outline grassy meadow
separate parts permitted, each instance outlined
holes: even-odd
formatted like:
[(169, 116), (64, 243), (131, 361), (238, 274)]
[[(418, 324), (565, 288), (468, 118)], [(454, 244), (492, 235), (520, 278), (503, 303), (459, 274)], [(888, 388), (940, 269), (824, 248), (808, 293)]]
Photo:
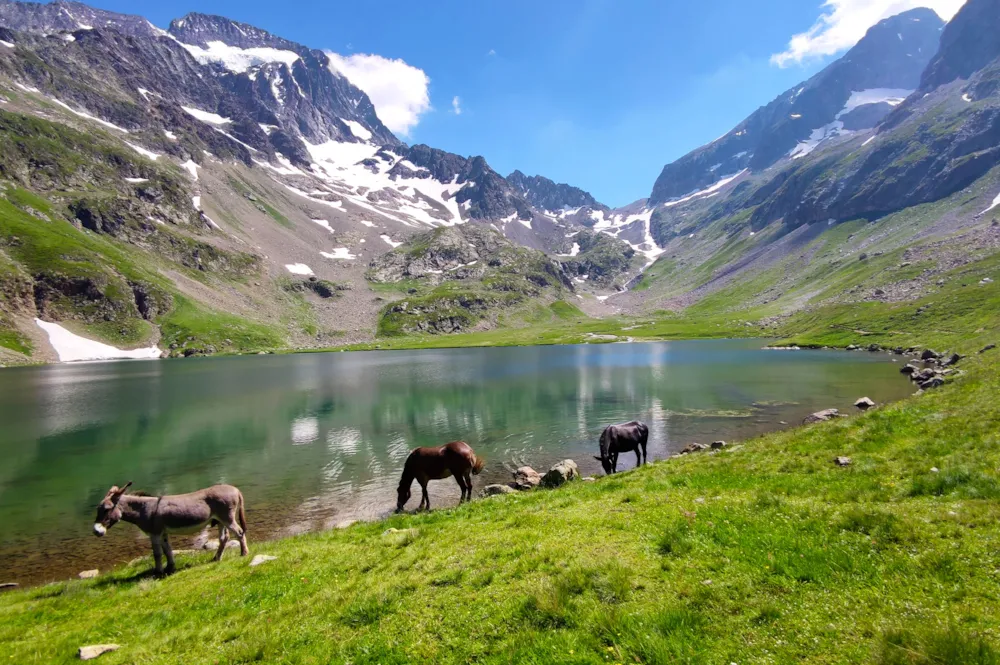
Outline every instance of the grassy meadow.
[[(639, 470), (550, 490), (473, 501), (465, 506), (267, 543), (252, 542), (252, 553), (278, 557), (253, 569), (231, 551), (220, 565), (207, 552), (181, 556), (178, 574), (163, 580), (149, 578), (150, 556), (93, 580), (64, 582), (0, 595), (0, 655), (13, 664), (73, 662), (79, 645), (113, 642), (122, 649), (101, 657), (101, 663), (594, 663), (790, 663), (971, 664), (1000, 662), (1000, 504), (1000, 407), (1000, 351), (975, 352), (997, 328), (948, 344), (967, 355), (960, 375), (944, 387), (861, 415), (733, 443), (724, 450), (659, 461)], [(832, 463), (838, 455), (853, 459), (846, 469)]]

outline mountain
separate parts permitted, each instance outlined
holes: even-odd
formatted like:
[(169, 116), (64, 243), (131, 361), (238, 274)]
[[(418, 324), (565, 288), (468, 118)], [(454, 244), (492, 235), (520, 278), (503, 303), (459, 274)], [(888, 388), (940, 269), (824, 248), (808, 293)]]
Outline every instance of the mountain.
[(650, 198), (612, 210), (579, 188), (515, 171), (503, 178), (484, 158), (401, 142), (381, 122), (368, 97), (333, 67), (327, 54), (223, 17), (189, 13), (162, 31), (143, 19), (64, 3), (40, 5), (0, 2), (0, 362), (54, 359), (54, 350), (34, 319), (57, 322), (69, 331), (121, 347), (152, 346), (174, 356), (369, 342), (376, 336), (456, 332), (535, 323), (612, 311), (637, 314), (684, 308), (717, 316), (776, 317), (814, 307), (933, 292), (945, 271), (1000, 250), (992, 222), (1000, 191), (1000, 66), (996, 45), (996, 0), (970, 0), (947, 27), (929, 10), (912, 10), (878, 24), (845, 56), (752, 115), (727, 135), (665, 167)]
[(542, 176), (528, 176), (516, 170), (506, 177), (507, 182), (533, 206), (541, 210), (556, 211), (584, 207), (595, 210), (607, 210), (607, 206), (597, 202), (591, 194), (576, 187), (563, 183), (557, 183)]
[(145, 18), (96, 9), (81, 3), (60, 1), (49, 3), (15, 2), (10, 0), (0, 0), (0, 25), (19, 31), (43, 34), (51, 34), (99, 28), (112, 28), (119, 32), (130, 36), (152, 38), (165, 35), (165, 31), (155, 26)]
[(1000, 0), (989, 0), (966, 3), (944, 30), (941, 37), (940, 48), (922, 75), (919, 88), (924, 92), (961, 78), (965, 80), (1000, 56), (1000, 33), (996, 30), (997, 20), (1000, 15)]
[(919, 85), (922, 72), (936, 52), (944, 23), (932, 10), (915, 9), (884, 20), (872, 27), (858, 43), (843, 56), (807, 81), (787, 91), (749, 117), (721, 138), (665, 166), (655, 183), (649, 199), (651, 205), (661, 204), (709, 187), (726, 177), (744, 170), (761, 171), (788, 157), (798, 159), (810, 153), (825, 139), (837, 136), (845, 129), (859, 130), (872, 127)]

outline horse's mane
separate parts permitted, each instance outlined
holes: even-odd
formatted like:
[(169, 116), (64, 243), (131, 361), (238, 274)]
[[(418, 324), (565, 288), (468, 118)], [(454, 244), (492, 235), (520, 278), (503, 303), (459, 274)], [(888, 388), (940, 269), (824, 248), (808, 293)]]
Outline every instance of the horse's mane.
[(142, 490), (131, 492), (125, 493), (129, 496), (146, 497), (154, 496), (147, 492)]

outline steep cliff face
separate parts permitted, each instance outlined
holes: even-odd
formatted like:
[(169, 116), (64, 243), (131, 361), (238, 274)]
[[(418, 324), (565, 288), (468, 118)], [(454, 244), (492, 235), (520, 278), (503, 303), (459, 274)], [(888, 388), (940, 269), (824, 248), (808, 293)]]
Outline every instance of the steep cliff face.
[(588, 192), (568, 184), (555, 182), (542, 176), (528, 176), (516, 169), (506, 179), (531, 205), (541, 210), (558, 211), (569, 209), (576, 209), (585, 207), (596, 210), (607, 209), (607, 206), (600, 203)]
[(942, 33), (939, 49), (921, 77), (920, 90), (927, 91), (960, 78), (965, 79), (1000, 57), (1000, 32), (996, 29), (1000, 15), (1000, 0), (969, 0), (959, 11)]
[(800, 158), (810, 153), (823, 141), (837, 136), (845, 129), (864, 129), (872, 127), (895, 105), (899, 104), (919, 84), (921, 73), (936, 51), (943, 23), (934, 12), (926, 9), (915, 9), (887, 19), (872, 27), (861, 41), (847, 53), (811, 79), (789, 90), (750, 116), (722, 138), (687, 155), (665, 167), (654, 185), (649, 201), (654, 205), (676, 199), (710, 186), (725, 177), (745, 169), (760, 171), (787, 157)]

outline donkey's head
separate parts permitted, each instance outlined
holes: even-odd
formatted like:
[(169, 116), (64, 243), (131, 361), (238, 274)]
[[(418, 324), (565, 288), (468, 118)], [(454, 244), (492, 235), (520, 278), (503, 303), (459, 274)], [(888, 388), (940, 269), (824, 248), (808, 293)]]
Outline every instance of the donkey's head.
[(131, 480), (122, 487), (112, 486), (97, 508), (97, 513), (95, 522), (93, 526), (94, 534), (99, 537), (104, 536), (109, 528), (121, 520), (122, 514), (119, 504), (121, 498), (127, 489), (132, 485)]

